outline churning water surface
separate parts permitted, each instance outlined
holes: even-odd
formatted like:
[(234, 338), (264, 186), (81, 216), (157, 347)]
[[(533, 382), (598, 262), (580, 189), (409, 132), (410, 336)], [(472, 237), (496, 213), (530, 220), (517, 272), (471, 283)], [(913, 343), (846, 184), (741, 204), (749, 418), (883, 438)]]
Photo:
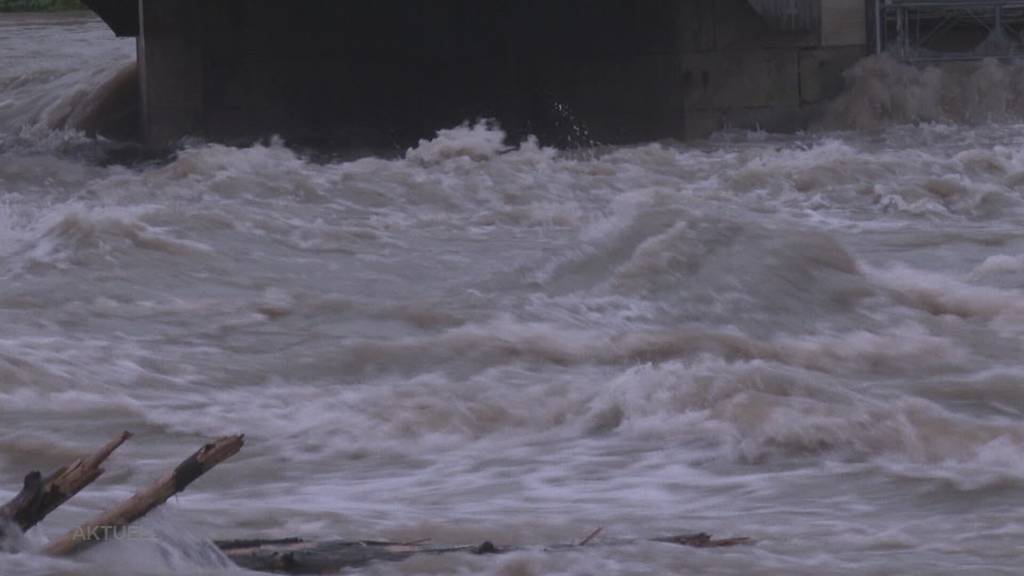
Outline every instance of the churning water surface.
[[(719, 575), (922, 574), (1020, 575), (1024, 548), (1024, 146), (1022, 68), (990, 62), (919, 71), (882, 60), (866, 62), (851, 74), (852, 86), (816, 131), (792, 137), (730, 132), (698, 144), (657, 144), (562, 153), (528, 142), (506, 142), (499, 129), (481, 125), (452, 128), (395, 159), (313, 160), (276, 140), (241, 149), (194, 142), (166, 160), (127, 165), (107, 162), (112, 144), (82, 132), (102, 95), (125, 75), (135, 50), (89, 17), (0, 16), (0, 501), (14, 494), (27, 470), (59, 467), (125, 428), (138, 435), (109, 461), (108, 474), (23, 538), (21, 554), (0, 554), (2, 576), (232, 573), (206, 539), (235, 537), (382, 538), (461, 544), (485, 541), (532, 546), (577, 540), (602, 525), (608, 538), (658, 536), (696, 531), (756, 538), (754, 546), (704, 551), (654, 543), (550, 553), (532, 549), (506, 556), (427, 557), (363, 568), (363, 574), (715, 574)], [(71, 562), (26, 553), (154, 479), (212, 436), (246, 432), (246, 449), (145, 522), (153, 539), (106, 544)]]

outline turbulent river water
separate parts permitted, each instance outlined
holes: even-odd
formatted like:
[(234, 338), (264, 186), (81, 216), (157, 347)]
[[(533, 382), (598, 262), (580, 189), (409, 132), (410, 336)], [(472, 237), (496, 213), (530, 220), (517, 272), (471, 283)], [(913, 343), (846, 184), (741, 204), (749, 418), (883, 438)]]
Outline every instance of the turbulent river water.
[[(605, 539), (697, 532), (753, 537), (756, 545), (704, 551), (654, 543), (549, 553), (531, 549), (502, 557), (456, 555), (369, 566), (362, 574), (705, 574), (710, 575), (1021, 574), (1024, 534), (1024, 131), (1018, 102), (1024, 69), (990, 62), (919, 71), (884, 61), (865, 62), (817, 130), (792, 136), (726, 132), (704, 142), (555, 152), (530, 142), (507, 142), (499, 129), (482, 125), (453, 128), (393, 159), (329, 160), (311, 157), (275, 140), (240, 149), (193, 141), (169, 158), (117, 163), (116, 144), (80, 131), (96, 100), (133, 60), (134, 43), (114, 39), (101, 23), (83, 15), (0, 17), (0, 501), (14, 495), (26, 470), (56, 468), (128, 428), (137, 436), (112, 458), (104, 477), (0, 556), (1, 576), (232, 573), (208, 539), (237, 537), (380, 538), (459, 544), (485, 541), (531, 546), (577, 540), (602, 525)], [(246, 449), (142, 524), (149, 537), (113, 542), (70, 562), (47, 559), (30, 552), (174, 466), (208, 437), (246, 432)]]

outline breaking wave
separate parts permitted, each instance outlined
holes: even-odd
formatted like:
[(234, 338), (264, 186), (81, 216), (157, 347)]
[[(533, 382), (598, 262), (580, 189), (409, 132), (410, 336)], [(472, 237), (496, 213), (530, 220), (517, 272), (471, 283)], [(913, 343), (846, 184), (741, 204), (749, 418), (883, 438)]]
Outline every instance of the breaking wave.
[[(920, 69), (872, 58), (851, 71), (851, 90), (831, 108), (836, 128), (871, 127), (874, 131), (770, 136), (744, 133), (700, 144), (652, 144), (564, 153), (527, 141), (513, 142), (488, 122), (453, 127), (393, 158), (324, 159), (275, 139), (242, 148), (192, 141), (167, 158), (124, 166), (65, 151), (99, 142), (82, 134), (106, 94), (131, 81), (122, 46), (93, 54), (104, 73), (82, 78), (73, 53), (30, 66), (0, 111), (0, 320), (0, 466), (5, 486), (17, 486), (22, 468), (60, 465), (126, 427), (146, 438), (144, 458), (132, 452), (67, 510), (80, 517), (120, 499), (206, 437), (245, 431), (250, 441), (228, 474), (206, 478), (157, 520), (158, 542), (106, 551), (74, 564), (24, 554), (0, 556), (0, 566), (21, 574), (224, 573), (222, 558), (190, 530), (219, 537), (338, 536), (451, 539), (457, 544), (498, 537), (533, 545), (600, 524), (627, 537), (683, 528), (754, 536), (754, 551), (672, 554), (639, 546), (606, 551), (578, 549), (562, 560), (525, 553), (495, 563), (484, 557), (418, 559), (368, 573), (572, 573), (576, 572), (818, 574), (826, 564), (862, 574), (867, 556), (907, 573), (952, 573), (945, 565), (1017, 568), (1005, 542), (1021, 534), (1005, 496), (1024, 485), (1024, 375), (1019, 366), (1024, 310), (1024, 131), (1019, 124), (1018, 65), (990, 62)], [(34, 531), (19, 546), (31, 548), (52, 534)], [(21, 95), (40, 89), (55, 97), (31, 103)]]
[(974, 125), (987, 123), (1018, 122), (1024, 119), (1024, 65), (1017, 61), (1006, 63), (991, 58), (975, 62), (956, 62), (920, 66), (902, 63), (883, 55), (865, 58), (846, 72), (847, 90), (830, 105), (821, 127), (832, 129), (875, 129), (896, 124), (929, 122)]

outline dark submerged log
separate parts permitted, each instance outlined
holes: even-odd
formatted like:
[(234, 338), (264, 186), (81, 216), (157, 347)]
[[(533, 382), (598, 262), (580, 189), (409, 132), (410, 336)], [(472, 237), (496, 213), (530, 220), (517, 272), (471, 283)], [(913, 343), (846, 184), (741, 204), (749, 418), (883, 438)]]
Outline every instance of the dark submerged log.
[(681, 535), (647, 539), (627, 539), (592, 541), (598, 535), (594, 533), (579, 544), (568, 544), (543, 547), (508, 547), (498, 546), (489, 541), (479, 545), (457, 546), (440, 546), (372, 541), (311, 542), (293, 538), (280, 540), (250, 540), (220, 541), (215, 543), (230, 559), (240, 566), (251, 570), (287, 574), (320, 574), (331, 573), (380, 561), (401, 561), (417, 555), (459, 553), (482, 554), (503, 554), (515, 551), (535, 549), (547, 552), (567, 551), (586, 546), (617, 546), (649, 542), (653, 542), (701, 548), (715, 548), (730, 547), (754, 543), (750, 538), (716, 539), (705, 533)]
[(436, 554), (456, 552), (471, 552), (476, 546), (436, 547), (436, 546), (367, 541), (310, 542), (299, 539), (268, 541), (242, 541), (216, 542), (217, 546), (233, 561), (240, 566), (251, 570), (291, 574), (321, 574), (335, 572), (345, 568), (357, 567), (379, 561), (401, 561), (418, 554)]
[(22, 490), (12, 499), (2, 507), (0, 507), (0, 543), (7, 539), (11, 533), (20, 528), (21, 518), (31, 511), (38, 509), (43, 493), (43, 483), (41, 475), (38, 471), (34, 471), (25, 476)]

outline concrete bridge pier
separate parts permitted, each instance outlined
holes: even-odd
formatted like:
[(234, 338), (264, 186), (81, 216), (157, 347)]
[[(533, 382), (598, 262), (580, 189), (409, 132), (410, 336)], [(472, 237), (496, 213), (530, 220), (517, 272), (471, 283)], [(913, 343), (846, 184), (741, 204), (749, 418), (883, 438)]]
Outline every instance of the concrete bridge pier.
[(289, 140), (346, 147), (402, 149), (440, 129), (481, 118), (494, 118), (515, 138), (534, 133), (550, 144), (620, 143), (703, 136), (722, 127), (780, 129), (800, 128), (812, 110), (842, 88), (842, 71), (867, 52), (865, 0), (399, 0), (304, 0), (298, 3), (269, 0), (85, 0), (118, 34), (137, 36), (145, 141), (159, 147), (187, 135), (243, 144), (274, 133)]
[(209, 133), (205, 126), (207, 117), (205, 92), (204, 33), (203, 19), (199, 3), (194, 0), (167, 2), (139, 0), (138, 7), (139, 12), (137, 46), (142, 117), (142, 132), (146, 142), (159, 146), (165, 145), (187, 135)]

